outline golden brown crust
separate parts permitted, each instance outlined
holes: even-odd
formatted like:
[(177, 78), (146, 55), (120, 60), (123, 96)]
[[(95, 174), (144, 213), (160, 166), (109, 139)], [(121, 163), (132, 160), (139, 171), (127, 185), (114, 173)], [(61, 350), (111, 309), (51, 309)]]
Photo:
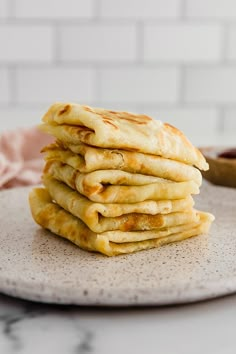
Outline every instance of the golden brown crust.
[(163, 156), (163, 157), (184, 162), (190, 165), (194, 165), (200, 169), (205, 170), (209, 168), (203, 156), (185, 137), (182, 133), (172, 126), (168, 125), (144, 115), (140, 115), (127, 112), (118, 112), (74, 104), (69, 104), (57, 103), (50, 107), (48, 111), (43, 118), (44, 124), (41, 129), (55, 136), (59, 139), (67, 143), (76, 144), (80, 142), (98, 147), (113, 148), (118, 148), (130, 151), (137, 151), (150, 154)]
[[(66, 164), (63, 164), (57, 161), (50, 161), (46, 163), (44, 172), (50, 176), (58, 180), (63, 182), (72, 188), (77, 190), (81, 194), (85, 196), (92, 201), (100, 203), (132, 203), (141, 202), (147, 200), (169, 200), (185, 198), (191, 194), (199, 194), (199, 188), (194, 181), (182, 182), (173, 182), (156, 177), (137, 174), (133, 174), (126, 172), (114, 170), (108, 170), (96, 171), (86, 174), (82, 174)], [(117, 184), (121, 182), (121, 186)]]
[(183, 224), (197, 222), (198, 218), (196, 211), (192, 209), (192, 198), (187, 198), (182, 200), (151, 202), (134, 204), (105, 204), (93, 203), (88, 199), (64, 184), (54, 179), (44, 176), (43, 181), (45, 186), (51, 197), (58, 205), (83, 221), (92, 231), (100, 233), (105, 231), (118, 230), (124, 231), (143, 230), (151, 230), (153, 229), (171, 227)]
[(35, 188), (30, 194), (29, 198), (32, 215), (34, 219), (38, 224), (54, 233), (67, 239), (86, 250), (99, 252), (109, 256), (135, 252), (151, 248), (178, 241), (207, 232), (213, 219), (211, 215), (206, 213), (200, 213), (201, 221), (194, 226), (184, 231), (167, 236), (166, 237), (154, 238), (148, 240), (135, 242), (128, 242), (120, 244), (108, 241), (110, 240), (106, 234), (107, 233), (97, 234), (93, 232), (79, 219), (75, 217), (52, 202), (49, 195), (45, 189)]
[(163, 157), (147, 154), (116, 149), (109, 149), (97, 148), (83, 144), (63, 146), (61, 142), (57, 142), (46, 147), (41, 151), (45, 153), (45, 159), (48, 161), (56, 160), (69, 165), (80, 172), (85, 173), (91, 172), (97, 170), (105, 170), (109, 169), (120, 170), (132, 173), (139, 173), (159, 177), (177, 182), (181, 182), (193, 180), (196, 184), (200, 186), (202, 182), (202, 177), (200, 171), (194, 167), (185, 164), (181, 162), (163, 158)]

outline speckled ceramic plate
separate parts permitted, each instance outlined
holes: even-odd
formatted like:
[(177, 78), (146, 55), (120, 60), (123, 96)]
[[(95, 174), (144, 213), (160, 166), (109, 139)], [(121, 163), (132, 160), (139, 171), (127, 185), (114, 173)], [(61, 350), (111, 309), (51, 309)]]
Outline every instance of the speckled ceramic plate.
[(210, 298), (232, 293), (236, 291), (236, 189), (220, 187), (204, 184), (201, 190), (201, 195), (196, 198), (198, 207), (211, 212), (217, 217), (212, 227), (210, 234), (193, 238), (182, 242), (139, 253), (111, 258), (81, 250), (69, 242), (46, 231), (41, 229), (32, 221), (27, 200), (29, 188), (21, 188), (0, 192), (0, 292), (22, 298), (44, 302), (87, 305), (149, 305), (154, 304), (159, 305), (189, 302)]

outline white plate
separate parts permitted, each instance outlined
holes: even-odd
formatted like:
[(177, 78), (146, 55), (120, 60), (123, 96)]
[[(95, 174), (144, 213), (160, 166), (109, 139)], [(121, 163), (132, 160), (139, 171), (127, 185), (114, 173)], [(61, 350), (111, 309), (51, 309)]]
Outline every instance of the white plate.
[(55, 303), (89, 305), (149, 305), (153, 304), (162, 305), (196, 301), (232, 293), (236, 291), (236, 189), (217, 187), (205, 184), (201, 189), (201, 195), (197, 197), (197, 206), (214, 214), (216, 218), (209, 235), (200, 236), (185, 241), (155, 249), (134, 254), (110, 258), (97, 254), (84, 251), (69, 242), (38, 227), (32, 220), (28, 205), (28, 193), (31, 188), (19, 188), (0, 192), (0, 292), (31, 300)]

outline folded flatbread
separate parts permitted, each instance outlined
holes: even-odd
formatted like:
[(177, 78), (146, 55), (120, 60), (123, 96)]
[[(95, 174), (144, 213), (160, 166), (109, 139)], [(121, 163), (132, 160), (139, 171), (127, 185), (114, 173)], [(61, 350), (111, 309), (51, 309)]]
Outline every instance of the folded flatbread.
[(185, 198), (191, 194), (199, 194), (199, 187), (194, 181), (182, 182), (174, 182), (156, 177), (138, 174), (133, 174), (118, 170), (106, 170), (96, 171), (85, 174), (81, 173), (70, 166), (57, 161), (48, 161), (45, 166), (44, 173), (56, 179), (65, 183), (73, 189), (77, 190), (81, 194), (85, 196), (92, 201), (100, 203), (135, 203), (147, 200), (163, 200), (181, 199)]
[(45, 158), (47, 161), (52, 160), (60, 161), (69, 165), (82, 173), (86, 173), (98, 170), (109, 170), (107, 169), (121, 170), (132, 173), (137, 173), (146, 175), (150, 175), (178, 182), (190, 181), (191, 180), (200, 186), (202, 181), (202, 177), (200, 172), (198, 169), (180, 162), (153, 155), (127, 151), (123, 150), (113, 149), (94, 148), (85, 144), (71, 145), (70, 144), (66, 145), (58, 141), (58, 142), (45, 147), (41, 151), (45, 153)]
[[(63, 183), (51, 178), (44, 178), (44, 184), (52, 199), (61, 207), (80, 219), (93, 231), (99, 233), (106, 231), (110, 231), (119, 230), (123, 231), (140, 230), (151, 230), (161, 228), (168, 228), (189, 223), (195, 223), (199, 221), (199, 216), (196, 211), (192, 209), (193, 201), (191, 197), (181, 200), (153, 202), (155, 204), (147, 204), (150, 202), (145, 202), (129, 204), (104, 204), (94, 203), (89, 200)], [(169, 209), (169, 213), (153, 213), (152, 206), (156, 209), (159, 207), (159, 209), (164, 208)], [(151, 213), (147, 213), (147, 212), (148, 206)], [(146, 214), (142, 210), (146, 208)]]
[[(190, 229), (185, 229), (182, 231), (167, 235), (169, 236), (160, 237), (159, 231), (149, 231), (150, 239), (142, 241), (133, 242), (117, 243), (110, 241), (109, 237), (112, 237), (113, 231), (97, 234), (92, 231), (78, 218), (72, 215), (59, 206), (52, 202), (52, 200), (46, 189), (38, 188), (31, 191), (29, 198), (32, 214), (34, 219), (38, 224), (54, 233), (63, 237), (69, 240), (85, 250), (100, 252), (108, 256), (112, 256), (122, 254), (129, 253), (161, 246), (161, 245), (186, 239), (199, 234), (208, 232), (211, 223), (214, 218), (211, 214), (200, 212), (200, 221), (193, 225), (189, 224)], [(133, 232), (129, 232), (116, 231), (116, 238), (118, 232), (123, 235), (126, 234), (126, 239), (129, 239), (129, 235)], [(147, 231), (136, 231), (135, 234), (139, 233), (141, 234)]]
[(183, 162), (187, 164), (195, 166), (203, 170), (208, 170), (208, 165), (200, 151), (192, 145), (182, 132), (168, 124), (153, 119), (145, 115), (141, 115), (125, 112), (118, 112), (102, 109), (94, 109), (90, 107), (77, 104), (70, 104), (56, 103), (50, 107), (48, 111), (43, 118), (44, 123), (41, 127), (42, 130), (54, 136), (63, 142), (76, 145), (81, 142), (93, 146), (107, 148), (115, 148), (156, 155)]

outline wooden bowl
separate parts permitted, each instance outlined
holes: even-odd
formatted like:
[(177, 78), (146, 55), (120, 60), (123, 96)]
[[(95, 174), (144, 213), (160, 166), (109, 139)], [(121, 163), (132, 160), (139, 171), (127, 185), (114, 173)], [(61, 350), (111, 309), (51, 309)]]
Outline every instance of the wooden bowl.
[(229, 148), (219, 147), (208, 147), (204, 148), (199, 148), (205, 157), (209, 165), (209, 171), (203, 171), (202, 174), (205, 179), (213, 183), (213, 184), (225, 186), (232, 187), (236, 188), (236, 157), (234, 158), (218, 157), (222, 153), (230, 150)]

